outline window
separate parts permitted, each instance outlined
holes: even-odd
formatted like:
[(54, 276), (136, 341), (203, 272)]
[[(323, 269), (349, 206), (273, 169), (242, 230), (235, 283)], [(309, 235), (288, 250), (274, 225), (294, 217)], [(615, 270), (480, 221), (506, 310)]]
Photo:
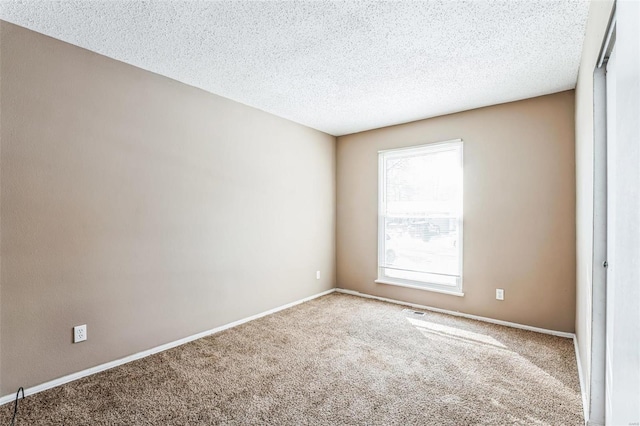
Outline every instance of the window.
[(378, 283), (415, 287), (458, 295), (462, 295), (462, 241), (463, 145), (461, 139), (415, 147), (383, 151), (379, 152), (379, 203), (378, 246), (379, 250), (378, 265)]

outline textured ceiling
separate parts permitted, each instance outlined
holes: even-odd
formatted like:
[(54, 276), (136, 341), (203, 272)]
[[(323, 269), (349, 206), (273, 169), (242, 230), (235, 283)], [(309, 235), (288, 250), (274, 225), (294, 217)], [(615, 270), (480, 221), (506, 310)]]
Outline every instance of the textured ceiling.
[(589, 5), (588, 1), (560, 0), (463, 1), (389, 2), (351, 1), (218, 2), (176, 1), (152, 2), (124, 1), (2, 2), (0, 13), (2, 19), (108, 56), (335, 135), (340, 135), (574, 88), (576, 80)]

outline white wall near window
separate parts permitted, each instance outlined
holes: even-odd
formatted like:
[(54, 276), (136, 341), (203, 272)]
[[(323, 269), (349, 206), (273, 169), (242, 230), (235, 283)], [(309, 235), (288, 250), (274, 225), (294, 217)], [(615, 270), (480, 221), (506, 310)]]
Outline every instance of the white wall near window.
[(462, 295), (462, 251), (463, 147), (462, 140), (456, 140), (379, 152), (378, 278), (376, 282), (413, 287), (458, 295)]

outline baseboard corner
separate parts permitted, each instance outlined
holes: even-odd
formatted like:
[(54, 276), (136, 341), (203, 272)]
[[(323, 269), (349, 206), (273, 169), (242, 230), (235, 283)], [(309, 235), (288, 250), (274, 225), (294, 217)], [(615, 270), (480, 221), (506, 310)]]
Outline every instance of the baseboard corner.
[(576, 359), (576, 367), (578, 371), (578, 376), (580, 388), (581, 397), (583, 409), (583, 413), (585, 425), (590, 426), (602, 426), (598, 423), (588, 421), (588, 401), (585, 383), (582, 370), (582, 367), (580, 354), (577, 336), (574, 333), (573, 338), (574, 348)]

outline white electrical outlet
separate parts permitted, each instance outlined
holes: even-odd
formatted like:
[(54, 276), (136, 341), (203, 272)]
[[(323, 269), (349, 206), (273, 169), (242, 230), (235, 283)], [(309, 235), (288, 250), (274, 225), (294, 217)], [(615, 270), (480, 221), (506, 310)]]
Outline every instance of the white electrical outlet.
[(74, 331), (74, 343), (82, 342), (83, 341), (87, 340), (87, 328), (86, 323), (85, 325), (81, 325), (73, 327)]
[(496, 289), (496, 299), (499, 300), (504, 300), (504, 289)]
[(317, 271), (316, 274), (316, 279), (318, 279), (319, 281), (320, 277), (320, 271)]

